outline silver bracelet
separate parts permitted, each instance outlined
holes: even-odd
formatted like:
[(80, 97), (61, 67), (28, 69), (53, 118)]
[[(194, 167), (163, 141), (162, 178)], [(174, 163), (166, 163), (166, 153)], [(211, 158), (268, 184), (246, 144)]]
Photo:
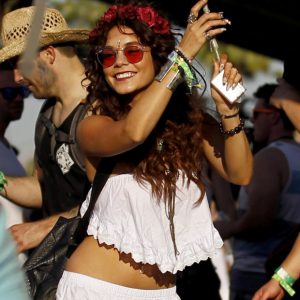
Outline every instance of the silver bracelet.
[(172, 51), (168, 56), (168, 60), (165, 65), (161, 68), (161, 70), (157, 76), (155, 78), (156, 81), (161, 82), (165, 77), (168, 72), (172, 69), (175, 64), (176, 57), (179, 55), (174, 51)]
[(174, 92), (174, 91), (180, 83), (182, 83), (184, 80), (181, 76), (180, 70), (178, 68), (175, 74), (174, 72), (174, 75), (170, 81), (167, 85), (166, 87), (172, 91)]

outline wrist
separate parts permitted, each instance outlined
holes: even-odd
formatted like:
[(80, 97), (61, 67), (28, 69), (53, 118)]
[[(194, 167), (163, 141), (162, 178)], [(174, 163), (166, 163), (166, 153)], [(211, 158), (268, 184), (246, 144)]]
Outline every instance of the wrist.
[(295, 277), (294, 279), (284, 268), (280, 266), (280, 267), (276, 269), (274, 275), (273, 274), (272, 278), (279, 282), (280, 286), (291, 296), (292, 296), (296, 293), (295, 292), (292, 287), (295, 281)]
[(227, 110), (223, 109), (217, 108), (217, 111), (220, 116), (221, 119), (228, 119), (236, 117), (240, 116), (239, 115), (239, 107), (237, 106), (235, 106), (230, 109), (225, 109)]
[(175, 48), (175, 50), (178, 54), (184, 58), (185, 58), (191, 65), (193, 58), (189, 57), (191, 56), (186, 55), (186, 54), (178, 44)]
[(6, 196), (6, 191), (5, 187), (7, 184), (7, 178), (6, 178), (4, 173), (1, 170), (0, 172), (0, 194)]
[(219, 111), (219, 114), (222, 120), (223, 119), (228, 119), (236, 117), (239, 117), (239, 109), (237, 109), (237, 110), (229, 112), (224, 113), (220, 113)]
[(225, 130), (222, 123), (222, 119), (219, 123), (219, 128), (222, 135), (226, 138), (228, 138), (240, 133), (240, 132), (244, 130), (245, 120), (241, 118), (239, 118), (239, 124), (233, 128), (229, 130)]

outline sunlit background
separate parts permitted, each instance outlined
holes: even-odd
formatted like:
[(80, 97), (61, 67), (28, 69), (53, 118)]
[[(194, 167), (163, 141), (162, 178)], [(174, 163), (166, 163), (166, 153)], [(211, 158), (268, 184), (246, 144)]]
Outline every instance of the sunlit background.
[[(275, 59), (244, 49), (232, 45), (219, 42), (220, 50), (227, 53), (231, 59), (239, 68), (244, 76), (244, 84), (247, 90), (244, 96), (244, 102), (253, 99), (252, 95), (259, 85), (266, 83), (271, 83), (276, 82), (276, 79), (282, 75), (283, 69), (283, 65), (282, 61)], [(43, 102), (42, 100), (36, 100), (30, 97), (25, 100), (24, 112), (21, 120), (11, 123), (7, 131), (6, 135), (8, 139), (19, 151), (19, 158), (21, 162), (25, 167), (29, 174), (32, 170), (32, 162), (34, 147), (34, 128), (38, 113)], [(62, 12), (71, 27), (75, 27), (92, 28), (95, 24), (96, 20), (100, 17), (110, 4), (104, 2), (89, 0), (48, 0), (46, 2), (48, 7), (52, 7), (56, 8)], [(199, 54), (198, 58), (206, 71), (205, 77), (208, 82), (209, 80), (212, 57), (208, 47), (202, 49)], [(7, 10), (9, 10), (9, 6), (13, 6), (15, 1), (8, 1)], [(250, 112), (252, 106), (248, 104), (247, 108)]]

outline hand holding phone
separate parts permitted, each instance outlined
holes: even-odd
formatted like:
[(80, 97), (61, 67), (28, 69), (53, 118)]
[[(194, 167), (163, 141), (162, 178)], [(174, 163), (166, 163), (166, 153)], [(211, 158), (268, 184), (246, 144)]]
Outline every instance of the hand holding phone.
[(227, 91), (227, 85), (223, 83), (224, 70), (223, 69), (211, 82), (212, 86), (216, 88), (230, 103), (234, 103), (235, 102), (243, 95), (246, 90), (239, 82), (234, 88), (230, 87)]

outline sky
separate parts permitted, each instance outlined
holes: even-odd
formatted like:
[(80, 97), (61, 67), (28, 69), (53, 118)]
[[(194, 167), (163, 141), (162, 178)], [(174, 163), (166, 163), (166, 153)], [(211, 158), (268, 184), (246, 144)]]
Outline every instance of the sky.
[[(37, 117), (39, 111), (44, 100), (36, 100), (31, 96), (24, 100), (24, 111), (21, 119), (17, 121), (11, 123), (7, 129), (6, 136), (12, 145), (16, 146), (20, 152), (19, 155), (19, 159), (23, 165), (26, 169), (33, 157), (34, 149), (34, 132), (35, 124)], [(244, 78), (244, 86), (246, 87), (245, 98), (253, 98), (252, 95), (255, 90), (261, 85), (265, 83), (275, 83), (276, 79), (273, 74), (277, 72), (282, 72), (283, 68), (282, 62), (277, 60), (273, 60), (271, 64), (268, 73), (258, 72), (253, 79)]]

